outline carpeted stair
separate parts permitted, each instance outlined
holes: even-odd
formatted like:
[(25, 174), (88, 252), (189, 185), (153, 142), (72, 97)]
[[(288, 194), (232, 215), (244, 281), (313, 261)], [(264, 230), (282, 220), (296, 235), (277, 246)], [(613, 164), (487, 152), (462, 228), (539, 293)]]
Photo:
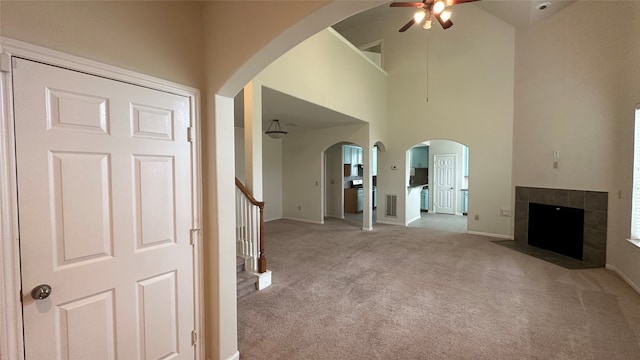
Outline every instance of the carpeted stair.
[(236, 257), (237, 261), (236, 263), (237, 265), (236, 269), (237, 273), (237, 298), (239, 299), (244, 296), (248, 294), (257, 290), (258, 277), (252, 274), (245, 271), (245, 260), (240, 257)]

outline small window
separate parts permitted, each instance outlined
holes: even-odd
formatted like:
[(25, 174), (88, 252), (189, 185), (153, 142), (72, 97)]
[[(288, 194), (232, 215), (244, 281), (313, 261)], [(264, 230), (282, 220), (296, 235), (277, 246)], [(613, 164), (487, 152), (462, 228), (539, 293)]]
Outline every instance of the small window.
[(640, 240), (640, 103), (635, 112), (634, 150), (633, 185), (631, 227), (631, 240)]

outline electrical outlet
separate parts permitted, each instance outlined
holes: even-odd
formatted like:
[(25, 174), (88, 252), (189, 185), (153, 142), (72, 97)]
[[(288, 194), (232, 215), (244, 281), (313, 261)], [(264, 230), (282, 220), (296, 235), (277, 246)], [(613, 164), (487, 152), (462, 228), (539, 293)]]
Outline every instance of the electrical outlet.
[(501, 208), (500, 210), (501, 214), (501, 216), (505, 217), (509, 217), (511, 212), (510, 213), (510, 209), (505, 208)]
[(474, 220), (477, 220), (475, 221), (479, 220), (479, 215), (477, 214), (475, 215), (474, 216)]
[(298, 205), (298, 210), (301, 211), (301, 205)]

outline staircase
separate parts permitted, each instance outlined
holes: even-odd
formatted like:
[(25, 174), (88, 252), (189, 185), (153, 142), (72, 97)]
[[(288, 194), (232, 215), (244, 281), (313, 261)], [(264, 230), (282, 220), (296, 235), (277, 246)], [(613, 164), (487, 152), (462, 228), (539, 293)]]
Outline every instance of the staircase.
[(245, 271), (245, 260), (240, 257), (236, 257), (237, 261), (236, 260), (237, 268), (236, 266), (237, 290), (237, 298), (239, 299), (244, 296), (248, 294), (257, 290), (258, 280), (258, 276), (252, 274)]
[(236, 177), (235, 181), (236, 185), (236, 240), (237, 254), (250, 262), (245, 267), (250, 272), (261, 274), (267, 272), (267, 267), (265, 255), (263, 235), (264, 231), (264, 202), (260, 202), (255, 199), (244, 185)]

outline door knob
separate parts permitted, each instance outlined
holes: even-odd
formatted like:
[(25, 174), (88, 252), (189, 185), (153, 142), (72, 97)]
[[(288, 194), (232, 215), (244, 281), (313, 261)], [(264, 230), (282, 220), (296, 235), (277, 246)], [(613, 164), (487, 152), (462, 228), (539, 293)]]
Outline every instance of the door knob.
[(46, 299), (51, 294), (52, 290), (52, 289), (49, 285), (45, 284), (41, 284), (33, 288), (31, 292), (31, 295), (33, 299), (38, 300)]

